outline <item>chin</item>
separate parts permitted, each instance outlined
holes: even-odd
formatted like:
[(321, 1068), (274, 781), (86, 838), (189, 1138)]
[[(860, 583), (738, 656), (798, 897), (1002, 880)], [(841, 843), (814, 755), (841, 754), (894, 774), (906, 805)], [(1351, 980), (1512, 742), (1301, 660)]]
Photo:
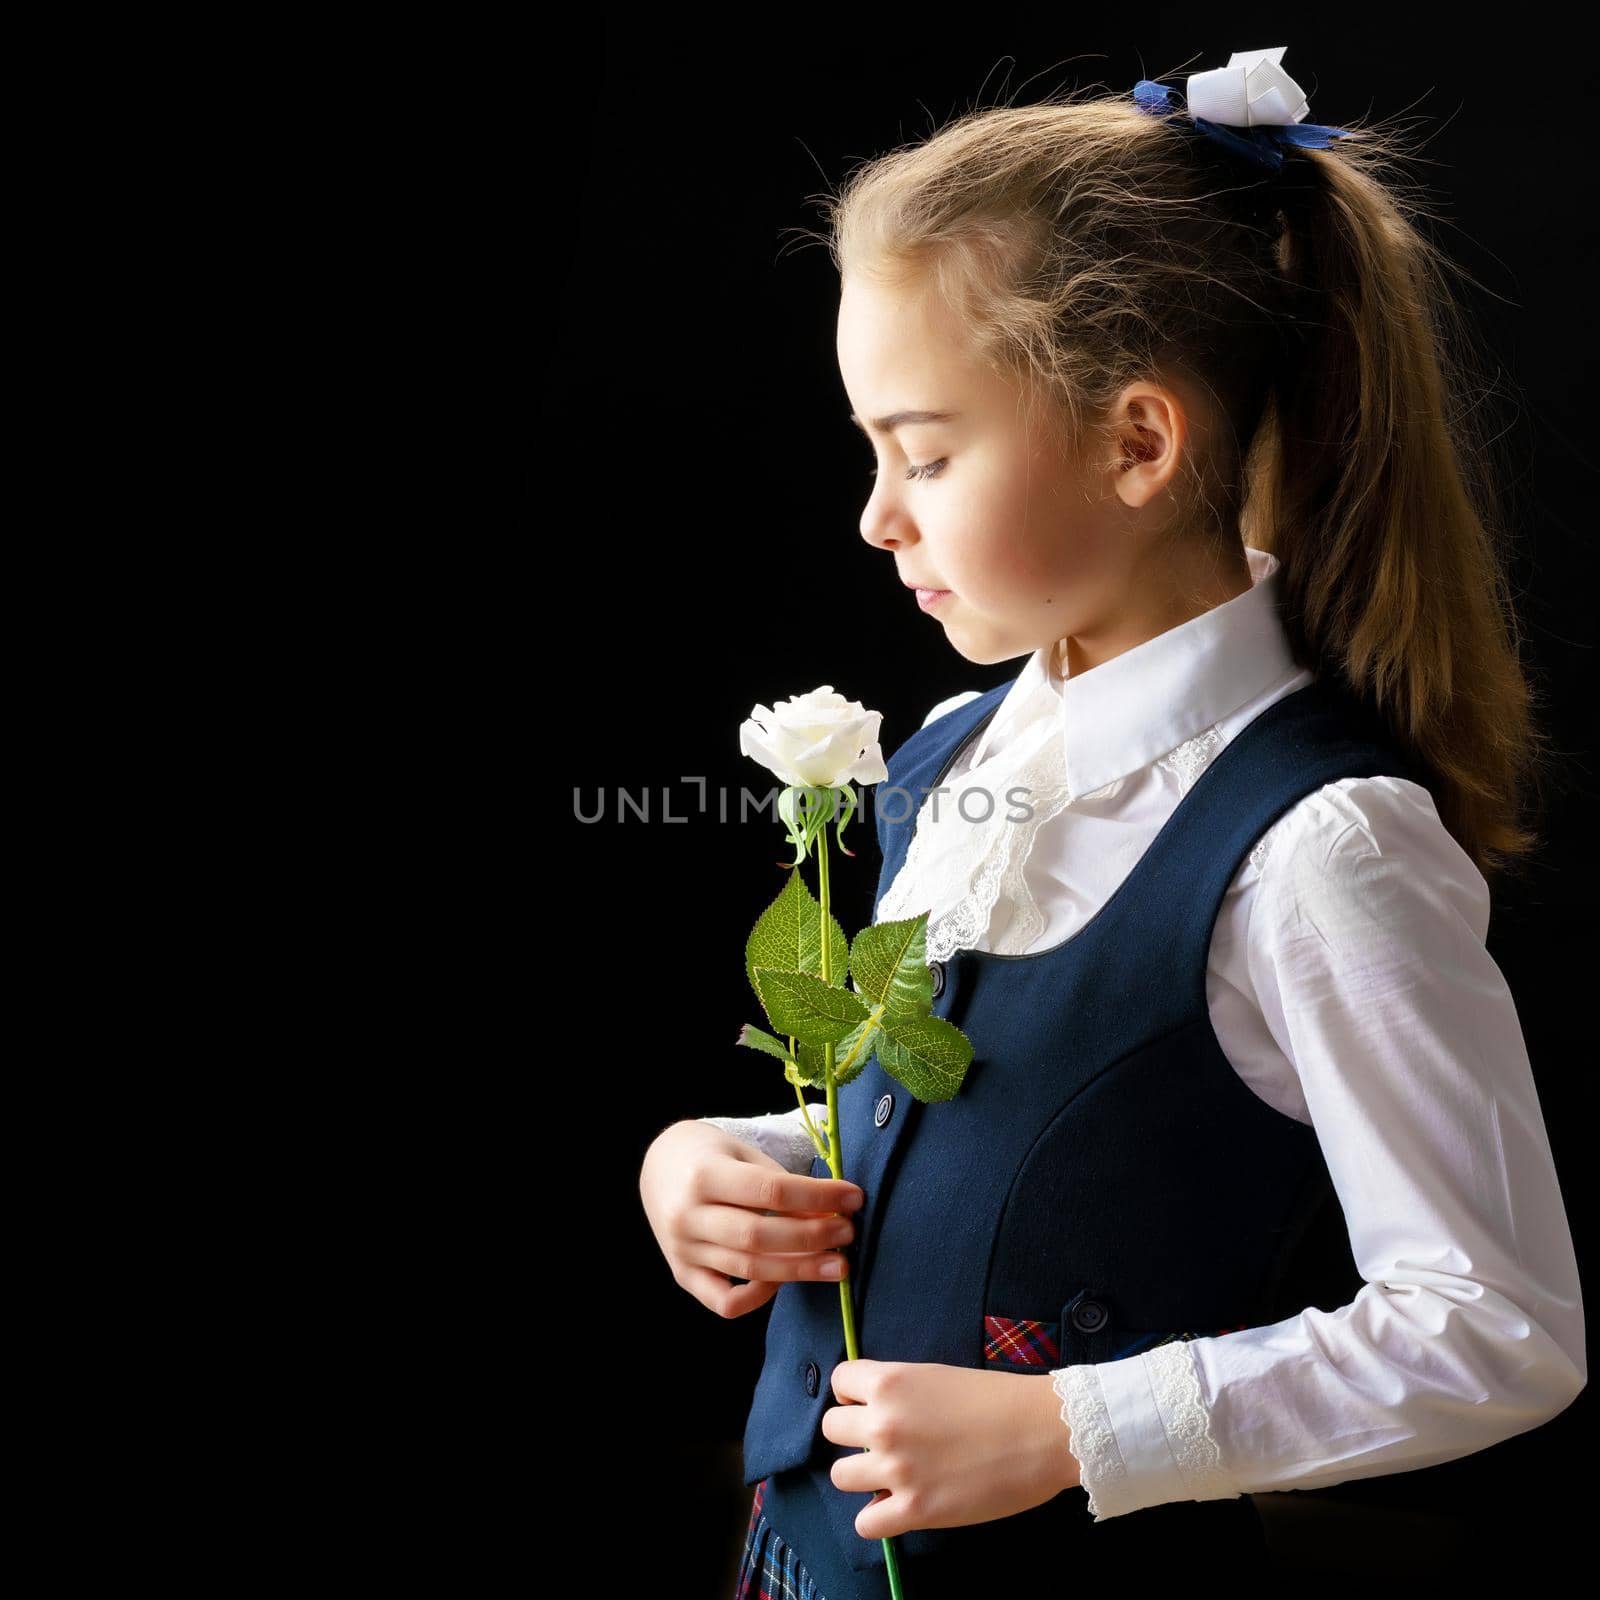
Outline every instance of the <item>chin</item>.
[(993, 638), (977, 639), (965, 636), (962, 629), (946, 624), (947, 643), (964, 659), (975, 665), (990, 665), (1009, 661), (1032, 653), (1036, 646), (1005, 641)]

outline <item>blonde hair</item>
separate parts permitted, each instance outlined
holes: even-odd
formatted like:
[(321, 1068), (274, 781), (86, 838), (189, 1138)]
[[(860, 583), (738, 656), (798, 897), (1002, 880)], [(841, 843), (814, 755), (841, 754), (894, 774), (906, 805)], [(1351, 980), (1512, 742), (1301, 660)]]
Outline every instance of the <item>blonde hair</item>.
[(979, 361), (1016, 384), (1021, 402), (1075, 460), (1107, 459), (1117, 427), (1111, 404), (1129, 381), (1181, 372), (1213, 406), (1206, 450), (1187, 451), (1171, 533), (1222, 550), (1239, 537), (1280, 559), (1284, 620), (1297, 661), (1351, 690), (1420, 764), (1442, 822), (1487, 878), (1543, 843), (1522, 814), (1545, 756), (1502, 555), (1508, 536), (1498, 511), (1482, 374), (1472, 366), (1468, 320), (1445, 286), (1446, 257), (1414, 224), (1421, 208), (1385, 175), (1399, 145), (1368, 123), (1330, 148), (1286, 150), (1282, 177), (1261, 177), (1179, 117), (1152, 117), (1126, 96), (1078, 91), (1034, 105), (972, 111), (926, 138), (865, 162), (824, 205), (830, 231), (822, 236), (838, 272), (937, 297), (957, 313)]

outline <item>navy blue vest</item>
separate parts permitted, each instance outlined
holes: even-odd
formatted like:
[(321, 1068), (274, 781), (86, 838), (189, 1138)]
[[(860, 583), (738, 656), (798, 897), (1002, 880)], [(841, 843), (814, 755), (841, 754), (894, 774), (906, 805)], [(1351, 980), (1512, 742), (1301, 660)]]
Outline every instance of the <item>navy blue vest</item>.
[[(1338, 777), (1417, 774), (1375, 720), (1346, 692), (1321, 678), (1273, 704), (1236, 735), (1195, 782), (1122, 884), (1078, 933), (1052, 948), (1018, 957), (962, 949), (934, 967), (934, 1011), (965, 1031), (975, 1050), (962, 1090), (948, 1102), (921, 1104), (874, 1059), (838, 1095), (845, 1175), (866, 1192), (849, 1253), (861, 1356), (1041, 1375), (1059, 1366), (1110, 1361), (1165, 1341), (1274, 1322), (1315, 1304), (1329, 1310), (1350, 1301), (1362, 1283), (1314, 1129), (1271, 1108), (1237, 1077), (1211, 1027), (1205, 987), (1211, 937), (1225, 891), (1257, 839), (1297, 801)], [(765, 1358), (743, 1438), (745, 1483), (770, 1479), (764, 1507), (830, 1600), (888, 1595), (881, 1544), (853, 1527), (871, 1496), (835, 1489), (829, 1468), (846, 1450), (820, 1434), (834, 1366), (845, 1358), (837, 1284), (786, 1282), (772, 1299)], [(980, 1594), (1013, 1578), (1045, 1577), (1069, 1552), (1171, 1533), (1192, 1555), (1260, 1545), (1260, 1525), (1250, 1498), (1170, 1503), (1094, 1524), (1076, 1487), (1020, 1515), (956, 1529), (915, 1530), (895, 1538), (908, 1600)], [(1009, 681), (913, 733), (888, 760), (888, 781), (871, 792), (882, 861), (874, 912), (903, 862), (921, 802), (996, 712)]]

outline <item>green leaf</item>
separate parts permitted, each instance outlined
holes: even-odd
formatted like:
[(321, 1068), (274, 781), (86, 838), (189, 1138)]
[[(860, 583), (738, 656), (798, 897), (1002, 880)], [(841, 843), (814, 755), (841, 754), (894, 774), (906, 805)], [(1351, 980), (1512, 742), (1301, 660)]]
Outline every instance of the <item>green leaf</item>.
[(885, 1007), (885, 1027), (897, 1018), (927, 1015), (932, 1005), (932, 974), (926, 963), (926, 928), (928, 913), (913, 918), (873, 924), (859, 931), (850, 954), (849, 967), (857, 988), (870, 1004)]
[(826, 1070), (824, 1045), (812, 1044), (796, 1038), (794, 1055), (795, 1065), (793, 1070), (786, 1068), (786, 1076), (791, 1083), (798, 1082), (804, 1086), (826, 1091)]
[[(842, 1087), (860, 1075), (873, 1056), (880, 1031), (871, 1022), (862, 1022), (834, 1047), (835, 1063), (834, 1086)], [(796, 1039), (793, 1060), (786, 1066), (785, 1075), (789, 1082), (826, 1091), (825, 1046)], [(858, 1034), (865, 1030), (871, 1035), (848, 1068), (844, 1065), (855, 1045)]]
[[(835, 1048), (835, 1085), (841, 1087), (858, 1076), (874, 1055), (881, 1035), (881, 1028), (869, 1019), (857, 1025)], [(867, 1036), (849, 1067), (844, 1066), (863, 1034)]]
[(791, 1061), (790, 1051), (783, 1041), (752, 1025), (746, 1024), (741, 1027), (736, 1043), (771, 1055), (787, 1063)]
[(932, 1102), (951, 1100), (959, 1090), (974, 1051), (964, 1034), (944, 1018), (930, 1015), (883, 1025), (888, 1042), (879, 1044), (878, 1058), (885, 1071), (902, 1083), (919, 1101)]
[(807, 973), (757, 966), (755, 972), (756, 988), (775, 1030), (813, 1044), (836, 1043), (849, 1035), (859, 1022), (871, 1016), (871, 1010), (853, 990), (827, 983)]
[[(745, 957), (748, 978), (755, 993), (765, 1002), (754, 975), (757, 966), (821, 975), (822, 927), (821, 905), (812, 894), (799, 870), (791, 871), (781, 892), (759, 917), (747, 941)], [(843, 929), (831, 913), (828, 919), (828, 947), (831, 984), (844, 986), (849, 965), (849, 944)]]

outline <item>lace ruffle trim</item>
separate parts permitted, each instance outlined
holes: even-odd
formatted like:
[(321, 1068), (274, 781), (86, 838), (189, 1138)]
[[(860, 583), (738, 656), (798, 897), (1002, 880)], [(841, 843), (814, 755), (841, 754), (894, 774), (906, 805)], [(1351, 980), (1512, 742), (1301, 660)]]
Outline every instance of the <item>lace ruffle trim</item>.
[[(1188, 1341), (1175, 1340), (1146, 1351), (1134, 1358), (1143, 1362), (1167, 1440), (1184, 1485), (1184, 1499), (1207, 1500), (1238, 1497), (1240, 1492), (1222, 1462), (1202, 1397), (1193, 1352)], [(1080, 1466), (1080, 1484), (1087, 1491), (1089, 1508), (1095, 1522), (1138, 1508), (1094, 1364), (1061, 1368), (1052, 1373), (1053, 1392), (1061, 1399), (1061, 1418), (1069, 1430), (1069, 1447)]]
[(1157, 761), (1156, 765), (1172, 772), (1178, 781), (1180, 794), (1185, 794), (1221, 747), (1221, 735), (1214, 726), (1183, 743)]
[(1127, 1472), (1121, 1457), (1099, 1383), (1092, 1365), (1075, 1365), (1052, 1372), (1053, 1391), (1062, 1401), (1060, 1416), (1069, 1429), (1069, 1448), (1079, 1464), (1081, 1486), (1087, 1491), (1089, 1509), (1096, 1523), (1115, 1513), (1106, 1504), (1126, 1482)]
[[(967, 832), (960, 839), (962, 867), (945, 862), (944, 871), (966, 875), (965, 891), (944, 907), (928, 906), (941, 893), (928, 882), (924, 862), (930, 818), (927, 800), (918, 816), (904, 863), (881, 901), (877, 915), (879, 921), (930, 911), (925, 936), (927, 961), (946, 960), (959, 948), (981, 948), (988, 934), (996, 904), (1004, 895), (1011, 913), (1010, 923), (994, 947), (1005, 953), (1023, 953), (1045, 931), (1046, 919), (1028, 885), (1025, 869), (1040, 828), (1071, 802), (1070, 790), (1059, 774), (1059, 750), (1047, 744), (1014, 774), (1008, 797), (1018, 785), (1030, 796), (1031, 815), (1019, 821), (1010, 816), (1009, 807), (997, 807), (984, 826), (966, 825)], [(955, 826), (946, 815), (940, 826)]]
[(1222, 1463), (1219, 1447), (1211, 1431), (1208, 1412), (1202, 1398), (1193, 1349), (1188, 1341), (1176, 1340), (1141, 1353), (1168, 1440), (1188, 1490), (1188, 1499), (1203, 1500), (1238, 1497), (1239, 1492)]

